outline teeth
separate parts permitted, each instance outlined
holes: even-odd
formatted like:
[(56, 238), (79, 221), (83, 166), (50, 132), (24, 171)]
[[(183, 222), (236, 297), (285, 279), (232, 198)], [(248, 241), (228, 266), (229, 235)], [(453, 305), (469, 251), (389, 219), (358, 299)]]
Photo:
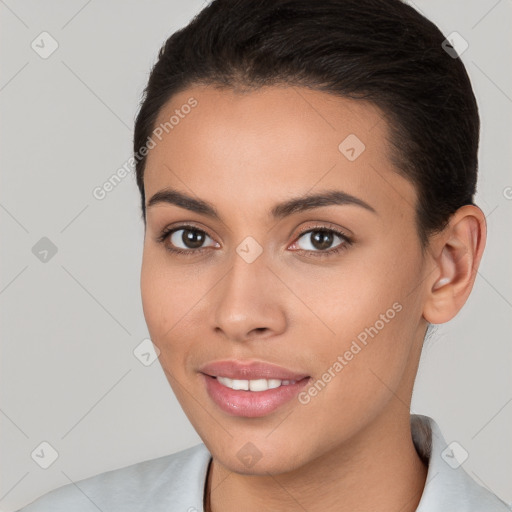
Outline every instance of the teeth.
[(234, 379), (218, 376), (217, 379), (221, 384), (232, 389), (237, 390), (256, 391), (254, 392), (263, 391), (279, 387), (282, 385), (288, 385), (293, 384), (297, 381), (293, 380), (267, 379), (244, 380)]

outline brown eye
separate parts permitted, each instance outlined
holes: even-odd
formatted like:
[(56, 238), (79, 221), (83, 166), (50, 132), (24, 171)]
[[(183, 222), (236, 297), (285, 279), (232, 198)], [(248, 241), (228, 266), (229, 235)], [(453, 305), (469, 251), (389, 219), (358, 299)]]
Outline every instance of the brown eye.
[[(342, 235), (331, 230), (323, 229), (315, 229), (302, 234), (297, 241), (300, 249), (310, 251), (326, 251), (333, 248), (332, 245), (335, 241), (335, 239), (339, 239), (341, 241), (336, 246), (341, 245), (348, 240)], [(306, 240), (306, 243), (302, 245), (298, 242), (302, 239)]]
[(207, 237), (206, 233), (203, 232), (196, 229), (179, 229), (172, 234), (170, 238), (171, 242), (176, 246), (180, 247), (180, 243), (184, 245), (186, 249), (196, 249), (201, 247)]
[[(182, 225), (177, 227), (165, 228), (157, 238), (157, 242), (163, 244), (166, 250), (172, 253), (183, 255), (196, 255), (206, 250), (210, 247), (217, 247), (219, 246), (206, 232), (191, 225)], [(204, 245), (207, 240), (212, 242), (208, 245)]]

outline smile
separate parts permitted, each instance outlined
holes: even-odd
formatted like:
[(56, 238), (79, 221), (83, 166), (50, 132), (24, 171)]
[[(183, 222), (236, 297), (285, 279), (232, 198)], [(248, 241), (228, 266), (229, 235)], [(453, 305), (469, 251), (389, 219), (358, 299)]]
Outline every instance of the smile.
[(311, 379), (307, 376), (299, 380), (281, 379), (233, 379), (226, 377), (201, 374), (207, 394), (214, 404), (230, 416), (236, 416), (250, 418), (266, 416), (286, 405), (296, 403), (295, 398)]
[(251, 380), (233, 379), (226, 377), (217, 376), (218, 382), (224, 386), (234, 390), (241, 390), (259, 392), (277, 388), (281, 386), (293, 385), (297, 382), (294, 380), (266, 379), (257, 379)]

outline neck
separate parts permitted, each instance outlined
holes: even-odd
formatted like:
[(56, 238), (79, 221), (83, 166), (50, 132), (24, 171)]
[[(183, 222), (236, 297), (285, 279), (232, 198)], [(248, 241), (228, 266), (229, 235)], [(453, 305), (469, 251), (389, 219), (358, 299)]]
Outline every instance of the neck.
[(207, 491), (212, 512), (279, 510), (283, 512), (305, 509), (309, 512), (323, 511), (350, 512), (354, 510), (370, 510), (377, 509), (381, 512), (412, 512), (416, 510), (424, 488), (427, 470), (416, 451), (411, 436), (409, 411), (400, 404), (377, 418), (355, 436), (342, 444), (294, 471), (266, 476), (237, 474), (224, 467), (215, 458), (211, 463), (207, 481)]

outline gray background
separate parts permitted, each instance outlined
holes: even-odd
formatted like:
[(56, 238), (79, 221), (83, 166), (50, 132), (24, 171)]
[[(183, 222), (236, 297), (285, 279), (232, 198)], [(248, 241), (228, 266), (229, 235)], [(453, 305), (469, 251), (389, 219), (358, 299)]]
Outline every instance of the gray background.
[[(145, 367), (132, 352), (148, 336), (140, 301), (139, 279), (143, 233), (138, 193), (132, 173), (102, 201), (93, 198), (92, 190), (106, 181), (130, 157), (133, 123), (142, 91), (160, 45), (175, 30), (186, 24), (203, 5), (203, 1), (83, 1), (0, 0), (0, 58), (1, 158), (0, 215), (2, 256), (0, 294), (2, 331), (1, 376), (0, 511), (10, 511), (61, 485), (98, 473), (180, 450), (201, 442), (177, 402), (157, 361)], [(416, 0), (415, 5), (447, 34), (457, 30), (470, 44), (462, 56), (474, 85), (482, 116), (478, 203), (488, 217), (488, 243), (472, 296), (456, 319), (440, 327), (425, 346), (413, 400), (413, 411), (435, 417), (448, 442), (457, 440), (470, 454), (463, 466), (470, 475), (508, 502), (512, 502), (512, 405), (511, 366), (512, 298), (510, 221), (512, 210), (511, 139), (512, 81), (510, 69), (512, 0), (463, 1)], [(30, 455), (45, 440), (58, 451), (58, 459), (47, 469), (42, 469)], [(45, 60), (30, 45), (44, 30), (50, 33), (60, 46)], [(45, 236), (57, 247), (57, 254), (42, 263), (31, 249)]]

